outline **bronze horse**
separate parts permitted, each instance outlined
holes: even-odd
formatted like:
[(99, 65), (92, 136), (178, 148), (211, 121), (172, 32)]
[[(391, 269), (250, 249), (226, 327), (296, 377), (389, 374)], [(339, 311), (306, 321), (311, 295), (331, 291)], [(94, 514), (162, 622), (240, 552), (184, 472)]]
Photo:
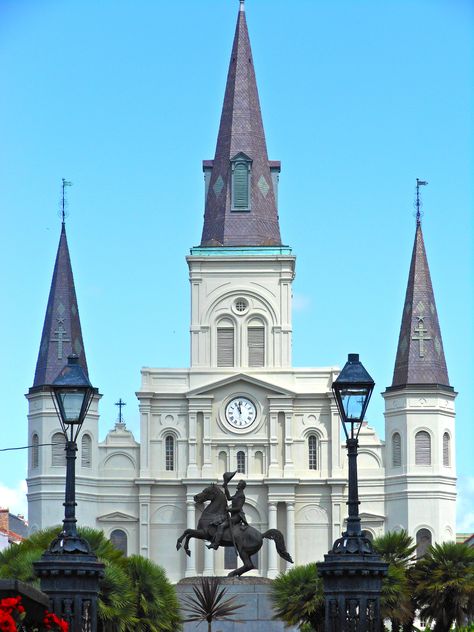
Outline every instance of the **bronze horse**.
[[(263, 534), (252, 526), (243, 527), (239, 524), (232, 526), (232, 534), (227, 526), (221, 541), (221, 546), (230, 547), (235, 547), (244, 565), (228, 573), (228, 577), (239, 576), (255, 568), (251, 560), (251, 556), (258, 552), (262, 547), (264, 538), (274, 540), (278, 554), (288, 562), (293, 563), (291, 556), (287, 551), (282, 533), (276, 529), (269, 529)], [(185, 553), (190, 557), (189, 542), (190, 538), (194, 538), (207, 541), (212, 541), (217, 529), (215, 523), (227, 516), (227, 499), (220, 487), (215, 484), (211, 484), (200, 493), (194, 496), (194, 502), (199, 503), (210, 501), (209, 505), (204, 509), (195, 529), (186, 529), (178, 539), (176, 545), (177, 551), (183, 546)]]

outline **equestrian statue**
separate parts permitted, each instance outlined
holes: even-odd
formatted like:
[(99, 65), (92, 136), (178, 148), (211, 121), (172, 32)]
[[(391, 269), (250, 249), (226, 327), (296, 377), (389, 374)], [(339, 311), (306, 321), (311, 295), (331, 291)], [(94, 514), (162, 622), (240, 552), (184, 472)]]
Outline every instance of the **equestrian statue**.
[(237, 490), (232, 497), (229, 491), (228, 484), (235, 475), (237, 471), (224, 473), (223, 478), (223, 490), (213, 482), (200, 493), (194, 496), (194, 503), (210, 502), (204, 509), (198, 522), (196, 529), (186, 529), (178, 539), (176, 546), (178, 551), (182, 546), (186, 554), (190, 557), (189, 540), (193, 538), (208, 541), (208, 548), (217, 550), (219, 546), (233, 547), (243, 562), (242, 566), (230, 572), (228, 576), (239, 576), (255, 568), (251, 560), (251, 556), (257, 553), (262, 547), (264, 538), (274, 540), (278, 554), (288, 562), (293, 563), (291, 556), (286, 550), (283, 534), (278, 529), (270, 529), (262, 533), (247, 523), (243, 509), (246, 500), (244, 491), (247, 483), (241, 479), (237, 485)]

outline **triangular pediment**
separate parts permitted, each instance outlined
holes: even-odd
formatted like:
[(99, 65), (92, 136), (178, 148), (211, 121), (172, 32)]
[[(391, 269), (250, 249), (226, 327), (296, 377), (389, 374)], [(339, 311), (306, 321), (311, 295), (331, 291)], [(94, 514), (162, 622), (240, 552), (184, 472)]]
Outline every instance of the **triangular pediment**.
[(381, 521), (385, 521), (386, 517), (383, 515), (376, 514), (374, 513), (363, 512), (359, 514), (362, 522)]
[(248, 162), (252, 162), (252, 160), (248, 155), (243, 152), (238, 152), (236, 155), (231, 158), (231, 162), (242, 161)]
[(230, 377), (201, 386), (192, 390), (187, 393), (187, 397), (212, 395), (212, 392), (219, 388), (238, 383), (245, 383), (262, 388), (268, 392), (270, 396), (294, 397), (295, 393), (287, 389), (252, 376), (247, 375), (243, 373), (238, 373)]
[(97, 517), (97, 520), (101, 522), (138, 522), (138, 518), (134, 516), (118, 511), (103, 515)]

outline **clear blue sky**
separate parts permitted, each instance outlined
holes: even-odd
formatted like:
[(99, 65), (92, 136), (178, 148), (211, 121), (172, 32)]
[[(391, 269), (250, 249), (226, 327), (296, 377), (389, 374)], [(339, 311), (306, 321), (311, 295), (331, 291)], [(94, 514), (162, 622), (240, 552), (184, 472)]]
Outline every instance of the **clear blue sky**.
[[(189, 293), (185, 254), (200, 241), (203, 212), (203, 179), (200, 160), (213, 157), (238, 4), (237, 0), (102, 0), (0, 0), (0, 132), (1, 286), (0, 339), (1, 447), (26, 444), (27, 434), (25, 393), (32, 382), (60, 228), (58, 214), (61, 177), (71, 180), (67, 228), (91, 379), (104, 395), (101, 404), (101, 437), (114, 425), (118, 397), (125, 399), (127, 424), (138, 436), (138, 410), (134, 393), (140, 385), (140, 366), (183, 367), (189, 364)], [(415, 227), (413, 204), (415, 178), (425, 179), (423, 226), (451, 382), (457, 391), (457, 454), (461, 497), (458, 529), (474, 530), (474, 469), (472, 457), (472, 292), (473, 56), (474, 4), (466, 0), (247, 0), (246, 5), (270, 158), (281, 160), (280, 214), (283, 239), (297, 254), (294, 323), (294, 362), (296, 366), (342, 365), (348, 352), (358, 352), (381, 392), (391, 380)], [(0, 503), (19, 511), (25, 500), (17, 492), (26, 473), (26, 452), (0, 453)], [(367, 418), (383, 437), (383, 400), (375, 393)]]

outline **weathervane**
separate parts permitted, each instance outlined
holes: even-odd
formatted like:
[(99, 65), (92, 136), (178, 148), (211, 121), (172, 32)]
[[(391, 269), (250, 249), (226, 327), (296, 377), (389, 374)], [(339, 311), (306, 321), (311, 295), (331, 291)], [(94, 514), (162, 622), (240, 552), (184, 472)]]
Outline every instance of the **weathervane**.
[(72, 186), (72, 182), (68, 181), (64, 178), (62, 178), (62, 190), (61, 209), (61, 213), (62, 221), (63, 225), (65, 223), (67, 202), (65, 191), (66, 187), (68, 187)]
[(420, 197), (420, 191), (419, 193), (420, 186), (424, 186), (428, 185), (428, 182), (420, 179), (416, 178), (416, 200), (415, 204), (416, 210), (416, 218), (417, 226), (420, 225), (421, 221), (421, 212), (420, 210), (422, 206), (422, 203)]

